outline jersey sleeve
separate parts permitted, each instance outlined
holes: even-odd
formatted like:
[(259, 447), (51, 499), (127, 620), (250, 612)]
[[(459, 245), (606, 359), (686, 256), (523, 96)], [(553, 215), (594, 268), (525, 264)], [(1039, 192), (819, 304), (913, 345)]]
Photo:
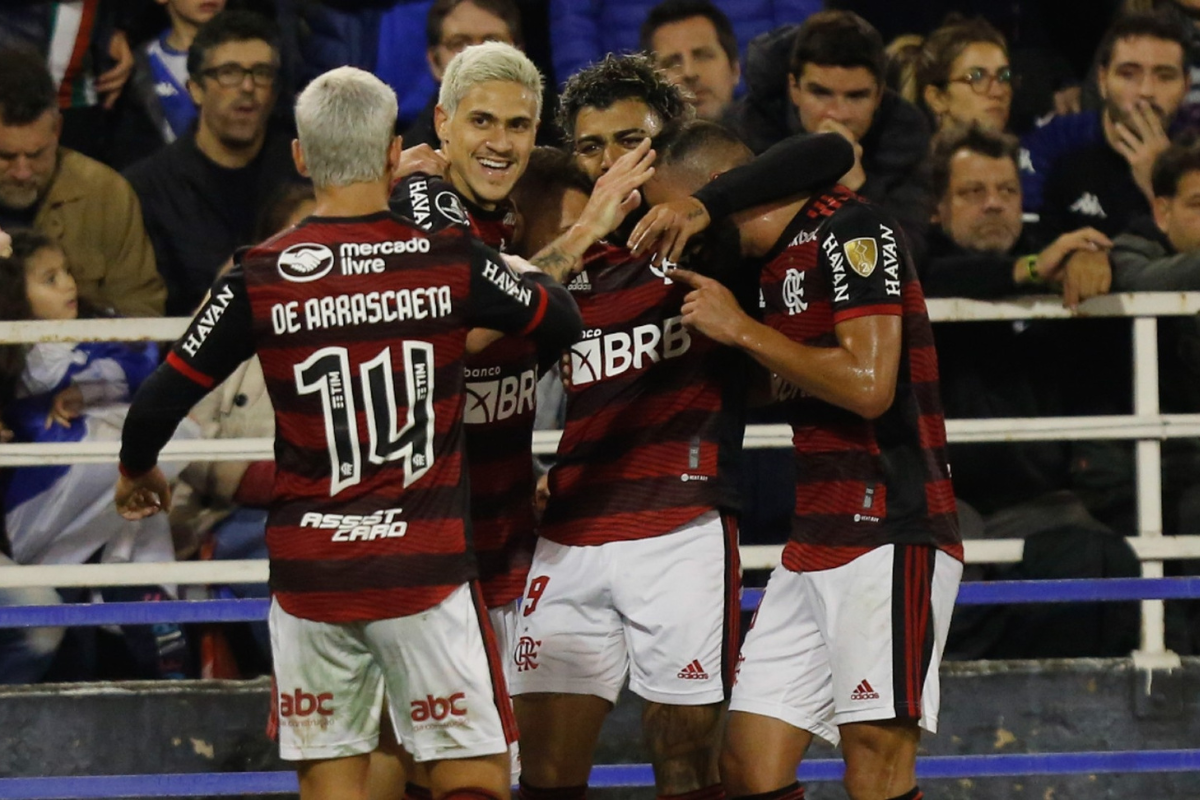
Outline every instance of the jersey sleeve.
[(472, 325), (533, 338), (540, 349), (562, 349), (577, 341), (582, 331), (582, 318), (574, 300), (563, 286), (552, 278), (536, 270), (517, 272), (500, 253), (473, 239), (469, 243), (471, 257), (471, 301), (468, 322)]
[(419, 227), (428, 232), (436, 232), (449, 227), (458, 227), (470, 231), (470, 218), (462, 200), (449, 182), (442, 178), (421, 173), (416, 173), (399, 181), (393, 188), (389, 201), (390, 209), (395, 213), (414, 222)]
[(818, 266), (828, 282), (835, 324), (859, 317), (875, 315), (902, 315), (901, 285), (904, 262), (908, 259), (899, 226), (874, 207), (856, 203), (844, 207), (827, 219), (818, 234)]
[(192, 321), (183, 337), (175, 343), (165, 361), (142, 385), (134, 397), (124, 424), (120, 460), (121, 466), (128, 474), (137, 475), (150, 470), (157, 462), (158, 454), (174, 433), (177, 426), (196, 403), (254, 353), (252, 311), (240, 264), (216, 282), (208, 299)]

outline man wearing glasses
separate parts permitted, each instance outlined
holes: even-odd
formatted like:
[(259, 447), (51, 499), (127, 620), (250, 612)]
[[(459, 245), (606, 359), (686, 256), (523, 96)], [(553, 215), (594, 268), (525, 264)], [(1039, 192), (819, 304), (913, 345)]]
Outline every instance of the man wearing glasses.
[(298, 178), (291, 162), (289, 134), (271, 129), (268, 123), (276, 101), (279, 60), (278, 34), (272, 23), (250, 12), (229, 11), (219, 14), (199, 30), (188, 52), (188, 90), (198, 109), (197, 126), (169, 146), (129, 168), (126, 175), (141, 200), (146, 227), (154, 247), (158, 269), (168, 286), (167, 315), (190, 315), (203, 298), (219, 270), (236, 248), (253, 242), (256, 222), (283, 185)]
[(883, 208), (900, 222), (912, 240), (922, 235), (928, 223), (932, 200), (926, 184), (921, 178), (921, 168), (929, 148), (929, 129), (922, 112), (883, 86), (884, 49), (881, 35), (861, 17), (849, 11), (823, 11), (809, 17), (797, 32), (789, 57), (788, 92), (803, 129), (811, 133), (836, 131), (856, 145), (856, 165), (840, 182)]

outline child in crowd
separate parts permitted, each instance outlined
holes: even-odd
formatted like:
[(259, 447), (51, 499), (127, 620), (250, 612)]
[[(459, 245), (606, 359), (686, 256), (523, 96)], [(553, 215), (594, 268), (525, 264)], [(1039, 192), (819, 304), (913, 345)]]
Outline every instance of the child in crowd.
[[(43, 342), (35, 345), (0, 345), (0, 389), (6, 422), (19, 442), (94, 442), (118, 440), (132, 394), (158, 363), (158, 349), (152, 344)], [(118, 514), (113, 504), (111, 487), (116, 478), (116, 464), (111, 463), (21, 467), (11, 470), (4, 495), (5, 522), (13, 560), (19, 564), (78, 564), (94, 562), (158, 562), (175, 560), (170, 531), (166, 518), (129, 522)], [(62, 250), (45, 236), (32, 232), (12, 231), (12, 255), (0, 259), (0, 320), (66, 320), (99, 315), (79, 298)], [(135, 677), (183, 677), (189, 660), (184, 636), (178, 625), (129, 626), (123, 630)], [(170, 587), (107, 588), (99, 594), (107, 601), (166, 600)], [(86, 645), (63, 678), (90, 678), (95, 647)], [(179, 435), (189, 439), (199, 435), (195, 424), (185, 420)], [(77, 629), (87, 640), (92, 629)], [(67, 601), (87, 599), (82, 594)]]

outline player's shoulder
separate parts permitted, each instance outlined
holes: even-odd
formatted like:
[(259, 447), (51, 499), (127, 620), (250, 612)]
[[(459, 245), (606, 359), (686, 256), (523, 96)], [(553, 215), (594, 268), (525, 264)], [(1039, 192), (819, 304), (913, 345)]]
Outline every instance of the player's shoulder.
[(860, 196), (854, 195), (845, 198), (839, 207), (834, 210), (823, 222), (818, 231), (818, 237), (823, 245), (826, 240), (832, 237), (842, 242), (865, 237), (895, 240), (900, 226), (885, 209)]
[(430, 232), (451, 228), (470, 229), (471, 219), (467, 206), (452, 185), (443, 178), (422, 173), (415, 173), (399, 181), (393, 188), (389, 201), (389, 206), (393, 212), (413, 222), (417, 227)]

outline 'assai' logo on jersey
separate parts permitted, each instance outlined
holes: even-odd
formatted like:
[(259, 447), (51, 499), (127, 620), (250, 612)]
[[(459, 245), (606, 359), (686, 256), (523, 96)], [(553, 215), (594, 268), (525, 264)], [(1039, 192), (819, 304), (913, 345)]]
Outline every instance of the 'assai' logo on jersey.
[(876, 240), (870, 237), (861, 237), (846, 242), (843, 248), (848, 262), (852, 269), (863, 278), (869, 277), (877, 266), (879, 250)]
[(467, 370), (468, 380), (465, 387), (466, 399), (464, 414), (464, 424), (484, 424), (501, 421), (534, 409), (537, 383), (535, 370), (530, 369), (518, 374), (486, 381), (470, 380), (472, 372), (483, 372), (487, 370)]
[(317, 280), (328, 274), (334, 266), (334, 254), (328, 247), (318, 244), (305, 243), (290, 246), (279, 255), (277, 266), (280, 275), (287, 280), (294, 282), (309, 282)]
[(620, 375), (631, 369), (640, 370), (662, 360), (679, 357), (689, 350), (691, 342), (690, 333), (683, 327), (681, 315), (665, 319), (661, 325), (651, 323), (637, 326), (629, 332), (619, 331), (605, 334), (599, 329), (584, 331), (584, 338), (570, 348), (572, 374), (571, 380), (572, 386), (580, 386)]
[(806, 273), (790, 267), (786, 273), (782, 288), (782, 299), (788, 310), (789, 316), (804, 312), (809, 308), (804, 296), (805, 288), (804, 282)]
[(437, 209), (444, 217), (460, 225), (469, 226), (469, 217), (459, 197), (451, 191), (442, 191), (436, 197), (434, 202)]

